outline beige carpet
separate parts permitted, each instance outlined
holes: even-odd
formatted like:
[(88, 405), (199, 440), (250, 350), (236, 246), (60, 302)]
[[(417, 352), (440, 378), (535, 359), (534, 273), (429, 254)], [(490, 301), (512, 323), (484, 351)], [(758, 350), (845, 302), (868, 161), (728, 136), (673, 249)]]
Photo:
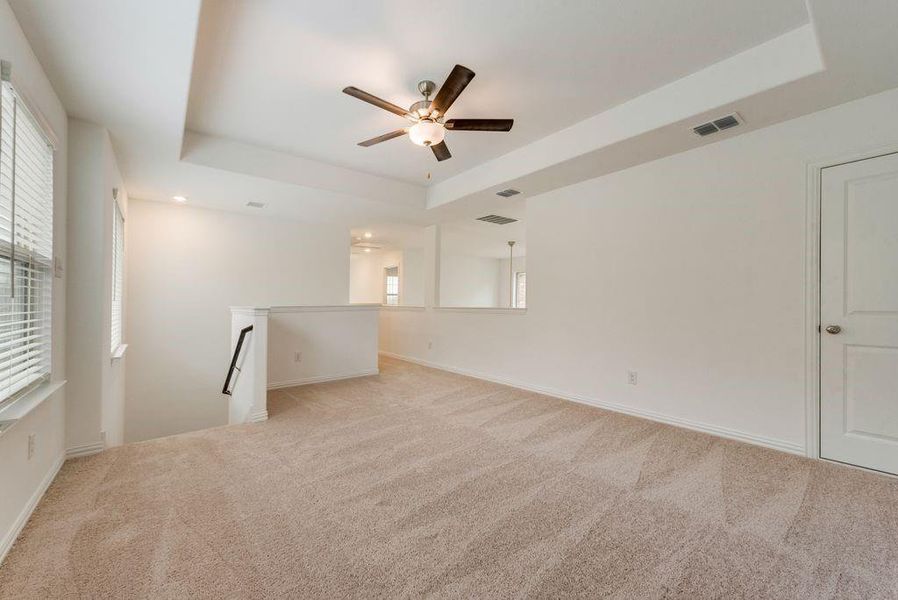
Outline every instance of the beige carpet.
[(214, 429), (131, 445), (67, 462), (0, 571), (0, 598), (418, 598), (422, 597), (757, 598), (898, 598), (898, 480), (772, 451), (387, 359), (379, 376), (272, 392), (267, 423)]

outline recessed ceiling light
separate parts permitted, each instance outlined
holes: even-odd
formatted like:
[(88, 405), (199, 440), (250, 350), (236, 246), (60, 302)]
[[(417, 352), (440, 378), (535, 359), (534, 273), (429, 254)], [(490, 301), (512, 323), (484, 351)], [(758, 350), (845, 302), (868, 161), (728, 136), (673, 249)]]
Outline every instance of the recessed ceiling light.
[(183, 203), (187, 202), (187, 198), (181, 195), (177, 195), (172, 197), (172, 200), (178, 203)]
[(364, 234), (364, 238), (368, 239), (372, 238), (373, 234), (370, 232), (365, 232)]
[(371, 252), (371, 248), (366, 248), (365, 247), (364, 252), (369, 253)]

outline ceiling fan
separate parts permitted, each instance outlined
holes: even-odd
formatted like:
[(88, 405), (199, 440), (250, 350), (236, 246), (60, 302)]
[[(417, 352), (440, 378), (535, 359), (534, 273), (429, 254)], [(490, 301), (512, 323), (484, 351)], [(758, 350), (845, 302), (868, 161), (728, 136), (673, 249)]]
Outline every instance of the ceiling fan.
[(359, 146), (367, 147), (408, 134), (412, 142), (418, 145), (430, 147), (439, 162), (451, 158), (451, 154), (444, 140), (446, 130), (457, 131), (510, 131), (513, 125), (513, 119), (445, 119), (446, 113), (461, 93), (474, 77), (476, 73), (461, 65), (455, 65), (446, 80), (431, 101), (430, 97), (436, 89), (434, 82), (427, 80), (419, 82), (417, 89), (425, 98), (411, 105), (408, 110), (352, 86), (343, 89), (344, 93), (405, 118), (414, 124), (359, 143)]

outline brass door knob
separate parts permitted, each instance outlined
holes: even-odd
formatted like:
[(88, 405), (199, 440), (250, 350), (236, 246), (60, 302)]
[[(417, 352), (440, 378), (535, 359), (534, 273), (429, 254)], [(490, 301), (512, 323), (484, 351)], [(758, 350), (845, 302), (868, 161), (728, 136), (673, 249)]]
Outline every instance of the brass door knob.
[(840, 326), (838, 325), (830, 325), (825, 328), (826, 332), (830, 334), (839, 334), (842, 330)]

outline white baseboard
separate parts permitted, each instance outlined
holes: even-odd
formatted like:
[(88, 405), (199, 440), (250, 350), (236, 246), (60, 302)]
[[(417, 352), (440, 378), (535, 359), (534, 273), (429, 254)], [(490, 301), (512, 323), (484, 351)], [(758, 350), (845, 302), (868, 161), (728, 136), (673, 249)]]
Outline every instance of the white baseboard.
[(319, 376), (309, 377), (292, 380), (270, 383), (267, 385), (269, 390), (310, 384), (327, 382), (373, 375), (377, 375), (380, 371), (377, 368), (373, 369), (350, 373), (334, 375)]
[(0, 544), (0, 565), (10, 550), (48, 488), (55, 478), (63, 464), (65, 460), (65, 456), (61, 455), (55, 462), (14, 522), (12, 527), (9, 531), (5, 533)]
[(492, 382), (520, 389), (621, 413), (742, 442), (753, 444), (797, 455), (806, 456), (806, 451), (803, 445), (691, 420), (675, 417), (652, 411), (630, 407), (583, 396), (570, 394), (553, 389), (536, 386), (521, 382), (493, 376), (468, 369), (463, 369), (384, 351), (380, 351), (379, 354), (392, 358)]
[(65, 458), (68, 459), (92, 455), (105, 450), (105, 445), (103, 441), (77, 446), (66, 449)]
[(267, 409), (263, 409), (250, 414), (248, 418), (247, 422), (253, 423), (260, 422), (264, 421), (268, 419), (268, 414)]

